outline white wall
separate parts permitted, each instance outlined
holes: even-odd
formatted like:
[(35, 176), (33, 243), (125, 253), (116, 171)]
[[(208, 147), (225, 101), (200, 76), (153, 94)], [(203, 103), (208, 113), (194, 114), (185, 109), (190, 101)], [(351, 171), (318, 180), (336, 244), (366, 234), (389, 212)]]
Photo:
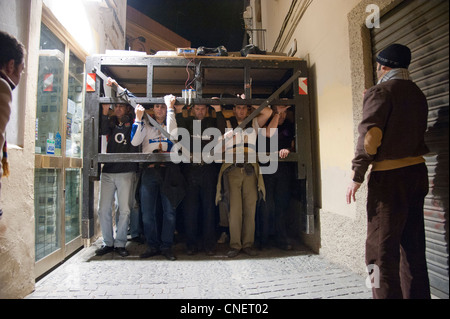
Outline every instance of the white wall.
[[(308, 9), (294, 32), (291, 42), (296, 39), (298, 48), (296, 56), (308, 60), (313, 78), (316, 94), (315, 98), (317, 109), (319, 135), (322, 206), (322, 211), (329, 211), (349, 217), (355, 217), (354, 206), (345, 205), (345, 194), (347, 183), (350, 178), (351, 160), (354, 154), (353, 133), (352, 99), (348, 27), (347, 14), (360, 0), (314, 0)], [(290, 0), (268, 0), (273, 5), (283, 2), (285, 13), (289, 8)], [(275, 11), (275, 7), (268, 9), (266, 16)], [(269, 41), (274, 41), (273, 34)], [(277, 37), (278, 32), (274, 32)]]
[[(337, 262), (350, 266), (357, 272), (364, 273), (365, 215), (357, 210), (357, 204), (347, 205), (345, 201), (345, 193), (351, 178), (351, 161), (354, 155), (354, 131), (353, 98), (350, 52), (350, 40), (348, 15), (351, 10), (360, 3), (360, 0), (314, 0), (300, 21), (290, 41), (297, 40), (297, 52), (295, 56), (307, 60), (309, 67), (311, 101), (317, 117), (317, 131), (319, 160), (318, 167), (320, 179), (316, 181), (319, 188), (320, 197), (317, 201), (320, 214), (318, 226), (321, 253)], [(292, 2), (291, 0), (266, 0), (262, 2), (263, 18), (263, 28), (267, 29), (268, 50), (273, 48), (283, 22)], [(289, 44), (284, 53), (289, 50)]]
[(105, 2), (89, 0), (73, 0), (69, 1), (53, 0), (43, 0), (43, 2), (52, 12), (60, 22), (88, 54), (103, 53), (108, 49), (125, 49), (125, 42), (126, 12), (127, 0), (106, 0), (110, 5)]

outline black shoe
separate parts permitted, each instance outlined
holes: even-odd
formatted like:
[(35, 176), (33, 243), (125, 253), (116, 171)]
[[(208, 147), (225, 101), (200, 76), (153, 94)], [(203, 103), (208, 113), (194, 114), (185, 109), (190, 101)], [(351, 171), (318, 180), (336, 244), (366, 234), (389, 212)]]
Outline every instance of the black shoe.
[(125, 257), (129, 255), (129, 253), (125, 247), (119, 247), (115, 248), (115, 250), (120, 256)]
[(207, 250), (206, 253), (207, 256), (215, 256), (216, 254), (215, 250), (211, 249), (212, 250)]
[(143, 244), (145, 242), (143, 238), (139, 236), (135, 237), (134, 237), (130, 239), (130, 241), (135, 242), (139, 244)]
[(198, 253), (198, 249), (196, 248), (189, 248), (186, 250), (186, 254), (190, 256), (194, 255)]
[(288, 250), (293, 250), (293, 249), (292, 245), (288, 244), (281, 244), (278, 246), (281, 250), (290, 251)]
[(161, 252), (159, 250), (152, 248), (148, 248), (144, 253), (140, 255), (140, 258), (147, 258), (155, 256), (160, 254)]
[(228, 258), (233, 258), (237, 256), (239, 254), (240, 250), (236, 249), (231, 249), (227, 254)]
[(245, 248), (243, 248), (243, 252), (248, 255), (251, 256), (257, 256), (258, 254), (253, 248), (249, 247)]
[(102, 256), (115, 250), (113, 249), (115, 248), (108, 246), (105, 245), (95, 251), (95, 254), (98, 256)]
[(162, 256), (163, 254), (166, 258), (167, 259), (171, 261), (175, 261), (177, 259), (174, 255), (171, 249), (167, 249), (167, 250), (162, 251)]

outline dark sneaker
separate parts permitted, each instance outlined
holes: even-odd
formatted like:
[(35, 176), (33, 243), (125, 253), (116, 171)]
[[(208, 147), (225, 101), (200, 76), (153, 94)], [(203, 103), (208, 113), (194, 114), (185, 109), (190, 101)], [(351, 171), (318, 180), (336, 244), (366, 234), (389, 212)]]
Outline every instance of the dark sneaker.
[(113, 249), (115, 248), (108, 246), (105, 245), (95, 251), (95, 254), (98, 256), (102, 256), (115, 250)]
[(125, 247), (119, 247), (115, 248), (115, 250), (120, 256), (125, 257), (129, 255), (129, 253)]
[(206, 253), (207, 256), (215, 256), (216, 254), (215, 250), (207, 250)]
[(249, 247), (245, 248), (243, 248), (243, 252), (248, 255), (251, 256), (257, 256), (258, 254), (253, 248)]
[(136, 237), (134, 237), (130, 239), (130, 241), (140, 244), (146, 243), (145, 242), (145, 241), (142, 237), (138, 236)]
[(160, 254), (161, 252), (159, 250), (152, 248), (148, 248), (144, 253), (139, 256), (141, 258), (147, 258), (155, 256)]
[(277, 247), (279, 247), (279, 249), (287, 251), (292, 250), (293, 250), (293, 249), (292, 245), (288, 244), (281, 244)]
[(191, 247), (186, 250), (186, 254), (190, 256), (194, 255), (198, 253), (198, 249), (193, 247)]

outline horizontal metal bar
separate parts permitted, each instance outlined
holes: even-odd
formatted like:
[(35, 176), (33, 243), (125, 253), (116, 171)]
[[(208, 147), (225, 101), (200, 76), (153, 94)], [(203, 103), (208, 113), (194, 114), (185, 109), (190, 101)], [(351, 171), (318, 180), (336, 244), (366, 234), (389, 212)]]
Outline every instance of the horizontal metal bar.
[(291, 77), (266, 100), (260, 105), (258, 109), (257, 109), (246, 118), (235, 130), (240, 129), (244, 129), (248, 123), (252, 121), (253, 119), (259, 115), (262, 110), (270, 104), (274, 100), (279, 97), (280, 94), (290, 85), (302, 74), (301, 70), (296, 71)]
[(176, 57), (157, 57), (153, 56), (148, 58), (142, 57), (102, 57), (101, 67), (112, 67), (116, 66), (121, 67), (165, 67), (170, 68), (185, 67), (194, 58), (193, 66), (197, 63), (201, 61), (203, 69), (210, 68), (229, 68), (238, 69), (248, 67), (258, 69), (293, 69), (301, 60), (292, 58), (280, 59), (280, 57), (275, 57), (271, 60), (268, 56), (262, 55), (260, 59), (253, 57), (251, 59), (242, 57), (201, 57), (197, 56), (192, 58)]
[[(214, 105), (218, 104), (223, 105), (260, 105), (268, 99), (252, 99), (228, 98), (218, 99), (206, 98), (196, 98), (192, 100), (192, 104), (205, 104)], [(156, 97), (150, 98), (142, 97), (132, 98), (138, 104), (144, 105), (147, 104), (164, 104), (164, 97)], [(123, 98), (118, 98), (103, 97), (99, 98), (99, 104), (116, 104), (123, 103)], [(293, 105), (296, 103), (294, 99), (283, 100), (279, 99), (275, 99), (271, 101), (271, 105)], [(176, 104), (181, 105), (186, 105), (184, 98), (178, 97)]]
[(98, 154), (98, 163), (109, 163), (132, 162), (171, 162), (170, 153), (111, 153), (107, 154)]
[[(147, 114), (147, 118), (152, 125), (158, 129), (161, 133), (163, 135), (169, 140), (173, 140), (173, 139), (169, 132), (158, 123), (157, 121)], [(127, 92), (118, 92), (123, 94), (119, 97), (121, 97), (121, 99), (129, 104), (135, 109), (138, 105), (134, 98), (130, 98), (126, 93)], [(96, 67), (94, 67), (93, 71), (105, 82), (106, 82), (108, 78), (101, 70)], [(118, 85), (118, 87), (120, 91), (124, 91), (126, 89), (124, 89)]]
[[(132, 162), (136, 163), (145, 162), (172, 162), (170, 153), (111, 153), (106, 154), (97, 154), (98, 163), (115, 163)], [(299, 158), (299, 154), (291, 152), (287, 158), (283, 159), (278, 158), (278, 162), (297, 162)]]

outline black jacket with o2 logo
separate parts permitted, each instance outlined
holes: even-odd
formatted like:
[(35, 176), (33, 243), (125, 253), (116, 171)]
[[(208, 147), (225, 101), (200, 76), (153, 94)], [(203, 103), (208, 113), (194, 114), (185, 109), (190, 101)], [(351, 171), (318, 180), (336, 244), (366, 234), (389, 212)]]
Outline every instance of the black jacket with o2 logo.
[[(133, 119), (131, 118), (120, 126), (116, 116), (109, 117), (102, 114), (101, 117), (101, 127), (100, 125), (101, 135), (106, 135), (107, 139), (107, 153), (134, 153), (138, 152), (138, 147), (133, 146), (131, 143), (131, 134)], [(105, 163), (101, 172), (110, 173), (117, 173), (136, 172), (138, 169), (138, 163)]]

